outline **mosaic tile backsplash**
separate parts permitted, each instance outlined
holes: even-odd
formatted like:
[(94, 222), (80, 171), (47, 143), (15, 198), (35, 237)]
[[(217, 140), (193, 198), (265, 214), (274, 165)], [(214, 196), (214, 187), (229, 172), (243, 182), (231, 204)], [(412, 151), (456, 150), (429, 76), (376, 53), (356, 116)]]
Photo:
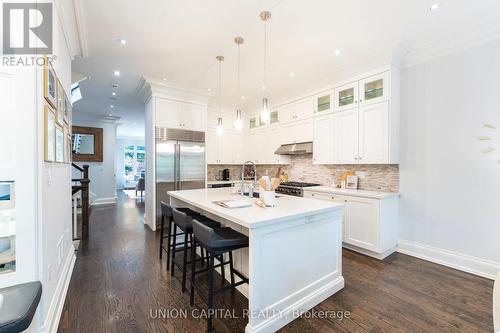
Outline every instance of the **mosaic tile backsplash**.
[[(312, 165), (312, 155), (298, 155), (296, 156), (291, 156), (291, 164), (281, 166), (284, 171), (288, 174), (289, 180), (311, 182), (318, 183), (326, 186), (330, 186), (339, 184), (341, 174), (347, 171), (365, 172), (365, 179), (359, 179), (358, 188), (364, 190), (391, 192), (399, 192), (399, 165)], [(207, 177), (209, 181), (213, 180), (217, 180), (219, 170), (226, 168), (230, 170), (230, 176), (231, 180), (240, 179), (241, 175), (241, 165), (208, 165), (208, 173)], [(280, 165), (257, 165), (257, 173), (258, 177), (267, 174), (274, 177)]]

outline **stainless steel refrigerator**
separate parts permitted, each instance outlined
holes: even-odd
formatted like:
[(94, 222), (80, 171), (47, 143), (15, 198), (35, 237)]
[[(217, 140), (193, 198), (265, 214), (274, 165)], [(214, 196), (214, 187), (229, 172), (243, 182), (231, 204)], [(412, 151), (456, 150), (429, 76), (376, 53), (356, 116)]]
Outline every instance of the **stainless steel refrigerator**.
[(156, 206), (157, 222), (161, 217), (160, 201), (170, 202), (166, 192), (174, 190), (183, 190), (205, 188), (206, 184), (205, 141), (205, 133), (193, 131), (163, 128), (156, 127)]

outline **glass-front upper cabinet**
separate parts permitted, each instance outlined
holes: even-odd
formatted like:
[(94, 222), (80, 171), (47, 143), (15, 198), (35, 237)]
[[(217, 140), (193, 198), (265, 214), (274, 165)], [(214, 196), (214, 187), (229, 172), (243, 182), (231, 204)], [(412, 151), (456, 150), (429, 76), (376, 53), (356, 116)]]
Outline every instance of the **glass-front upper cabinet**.
[(335, 100), (334, 111), (340, 111), (350, 109), (358, 106), (358, 82), (353, 82), (340, 87), (334, 89), (334, 96)]
[(275, 109), (270, 112), (270, 125), (279, 123), (279, 111)]
[(258, 121), (258, 120), (257, 116), (254, 116), (249, 118), (249, 129), (253, 129), (258, 127), (259, 126)]
[(389, 72), (383, 72), (385, 73), (378, 74), (365, 79), (361, 80), (359, 85), (360, 95), (360, 103), (364, 104), (368, 104), (375, 103), (383, 101), (388, 100), (389, 96)]
[(317, 113), (326, 113), (332, 111), (333, 111), (333, 98), (334, 92), (333, 90), (331, 91), (327, 91), (323, 93), (314, 96), (314, 112)]

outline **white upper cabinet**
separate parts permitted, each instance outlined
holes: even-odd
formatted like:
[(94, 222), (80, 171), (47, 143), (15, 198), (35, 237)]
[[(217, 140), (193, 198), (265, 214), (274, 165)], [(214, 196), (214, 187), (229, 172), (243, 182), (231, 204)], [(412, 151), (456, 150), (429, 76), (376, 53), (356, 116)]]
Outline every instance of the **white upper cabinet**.
[(326, 113), (333, 111), (334, 107), (334, 90), (330, 90), (314, 96), (314, 111), (315, 115), (318, 115)]
[(353, 82), (334, 89), (334, 111), (341, 111), (350, 109), (358, 106), (358, 82)]
[(334, 139), (334, 116), (331, 112), (314, 118), (313, 155), (313, 164), (332, 164), (334, 161), (334, 149), (333, 145)]
[(244, 133), (240, 131), (235, 131), (233, 132), (232, 141), (232, 162), (236, 164), (241, 164), (245, 162), (246, 160), (245, 158), (247, 154), (246, 153), (246, 149), (247, 147)]
[(389, 77), (389, 72), (383, 72), (385, 73), (378, 74), (359, 81), (359, 93), (360, 91), (359, 101), (360, 105), (365, 105), (370, 104), (377, 103), (388, 100), (390, 98)]
[(283, 140), (283, 144), (288, 144), (305, 142), (309, 142), (313, 140), (313, 118), (304, 120), (290, 123), (283, 126), (283, 130), (281, 138)]
[(217, 164), (218, 162), (217, 147), (217, 135), (215, 130), (209, 129), (208, 129), (206, 133), (205, 141), (206, 157), (206, 163), (209, 164)]
[(358, 142), (359, 138), (358, 133), (358, 109), (351, 109), (351, 110), (335, 113), (334, 114), (334, 164), (358, 164)]
[(283, 105), (278, 108), (277, 107), (279, 123), (285, 123), (302, 120), (310, 118), (314, 115), (314, 101), (313, 97), (306, 97), (308, 98), (301, 99), (294, 102)]
[(209, 111), (208, 114), (208, 123), (207, 127), (210, 128), (217, 128), (218, 122), (218, 118), (221, 117), (222, 119), (222, 124), (223, 128), (229, 130), (234, 129), (234, 124), (235, 116), (229, 113), (221, 113), (213, 111)]
[(307, 119), (313, 116), (314, 112), (314, 102), (313, 97), (309, 97), (307, 98), (301, 99), (293, 103), (294, 105), (294, 113), (295, 119), (293, 120), (300, 120)]
[(360, 164), (381, 164), (389, 162), (389, 109), (388, 102), (381, 102), (381, 103), (365, 105), (359, 108), (359, 151), (358, 160)]
[(156, 126), (162, 127), (182, 129), (197, 131), (205, 131), (207, 124), (207, 108), (201, 105), (177, 101), (156, 97), (155, 106)]

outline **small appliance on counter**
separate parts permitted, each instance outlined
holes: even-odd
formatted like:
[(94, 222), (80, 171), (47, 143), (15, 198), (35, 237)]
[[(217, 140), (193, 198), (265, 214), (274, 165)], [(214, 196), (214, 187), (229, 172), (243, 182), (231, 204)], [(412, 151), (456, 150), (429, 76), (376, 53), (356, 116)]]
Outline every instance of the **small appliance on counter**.
[(229, 181), (230, 179), (230, 175), (229, 168), (228, 170), (227, 168), (222, 170), (222, 180), (225, 181)]

